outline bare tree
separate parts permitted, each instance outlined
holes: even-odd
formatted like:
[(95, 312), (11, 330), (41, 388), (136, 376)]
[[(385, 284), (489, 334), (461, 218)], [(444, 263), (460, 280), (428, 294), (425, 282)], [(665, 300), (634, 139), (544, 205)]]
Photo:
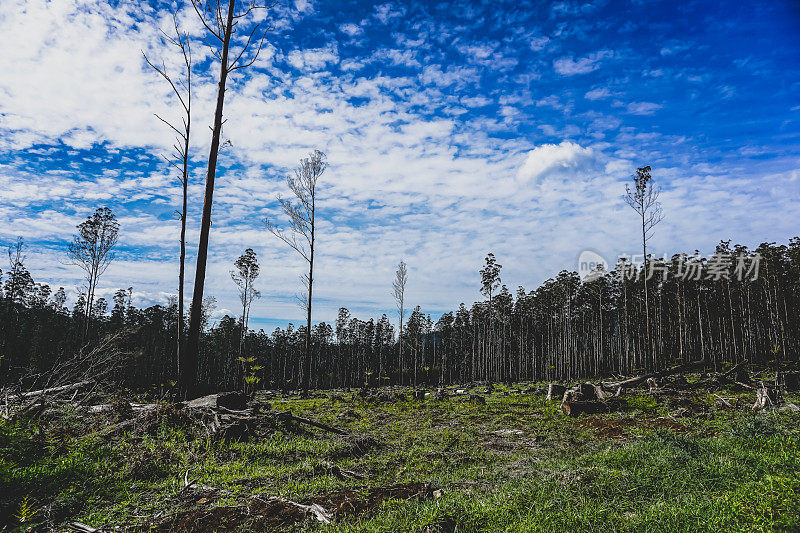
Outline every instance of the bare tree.
[(287, 176), (287, 184), (298, 203), (279, 197), (277, 198), (284, 214), (289, 218), (289, 230), (288, 234), (268, 220), (265, 221), (267, 229), (302, 256), (308, 264), (308, 273), (301, 278), (306, 286), (308, 293), (301, 298), (301, 303), (307, 314), (307, 324), (305, 335), (303, 389), (306, 394), (310, 387), (311, 346), (312, 296), (315, 237), (315, 211), (317, 182), (327, 167), (324, 153), (316, 149), (309, 157), (301, 160), (300, 164), (295, 170), (294, 177)]
[(404, 313), (404, 296), (406, 284), (408, 279), (407, 266), (405, 262), (401, 260), (398, 265), (395, 278), (392, 284), (393, 288), (393, 294), (399, 314), (399, 336), (398, 340), (399, 348), (399, 360), (400, 377), (402, 381), (403, 353), (403, 335)]
[[(193, 296), (190, 312), (190, 322), (180, 387), (182, 395), (187, 398), (196, 395), (195, 381), (199, 354), (199, 340), (202, 327), (202, 307), (215, 179), (223, 120), (223, 109), (227, 78), (234, 71), (248, 67), (255, 62), (262, 48), (269, 27), (263, 27), (262, 23), (253, 23), (251, 30), (238, 50), (231, 51), (231, 40), (240, 23), (250, 20), (255, 11), (271, 8), (274, 4), (257, 3), (260, 0), (191, 0), (193, 8), (206, 31), (206, 41), (220, 66), (217, 97), (206, 177), (205, 193), (197, 258)], [(251, 44), (258, 42), (256, 50), (251, 50)]]
[(113, 250), (117, 242), (119, 227), (116, 217), (108, 207), (100, 208), (85, 221), (77, 226), (78, 232), (68, 247), (68, 263), (78, 266), (84, 271), (87, 284), (86, 295), (85, 321), (83, 335), (85, 341), (91, 319), (96, 286), (100, 277), (106, 270), (114, 257)]
[(645, 324), (648, 354), (651, 355), (652, 349), (649, 319), (649, 310), (647, 280), (648, 280), (647, 241), (652, 235), (654, 228), (663, 218), (662, 208), (658, 198), (661, 191), (653, 186), (650, 166), (637, 168), (636, 174), (632, 176), (633, 180), (633, 188), (628, 184), (626, 188), (625, 202), (641, 217), (641, 229), (643, 252), (643, 280), (645, 311)]
[(146, 62), (162, 77), (167, 81), (180, 103), (183, 110), (181, 120), (183, 125), (180, 129), (168, 121), (156, 114), (157, 118), (166, 124), (176, 135), (176, 142), (173, 146), (174, 151), (170, 157), (164, 156), (165, 160), (179, 172), (179, 180), (182, 186), (182, 208), (177, 213), (181, 223), (180, 238), (180, 249), (178, 283), (176, 359), (178, 364), (178, 374), (181, 375), (184, 364), (185, 351), (183, 350), (184, 330), (184, 289), (186, 246), (186, 236), (188, 197), (188, 173), (191, 123), (192, 83), (192, 58), (190, 42), (188, 34), (181, 32), (178, 25), (176, 13), (173, 13), (174, 37), (162, 31), (166, 41), (180, 50), (185, 67), (184, 79), (179, 79), (176, 83), (168, 73), (164, 61), (160, 67), (154, 64), (143, 54)]
[(250, 308), (253, 301), (261, 296), (260, 292), (254, 286), (255, 279), (260, 275), (260, 267), (255, 252), (249, 248), (234, 263), (236, 269), (230, 271), (231, 278), (239, 289), (239, 295), (243, 308), (241, 318), (241, 330), (239, 352), (239, 356), (242, 356), (244, 338), (247, 331), (249, 320)]

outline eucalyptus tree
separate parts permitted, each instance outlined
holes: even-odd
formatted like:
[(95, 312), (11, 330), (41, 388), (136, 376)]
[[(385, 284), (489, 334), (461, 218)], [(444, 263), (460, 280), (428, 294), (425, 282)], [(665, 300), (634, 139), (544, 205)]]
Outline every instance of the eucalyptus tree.
[[(211, 52), (219, 65), (216, 101), (206, 176), (205, 193), (202, 214), (189, 326), (183, 369), (179, 380), (182, 395), (187, 398), (195, 396), (197, 391), (195, 384), (199, 354), (199, 343), (203, 320), (202, 304), (203, 299), (216, 172), (223, 122), (223, 108), (228, 76), (238, 70), (249, 67), (256, 61), (263, 46), (268, 27), (264, 27), (262, 22), (254, 22), (254, 12), (272, 7), (273, 3), (262, 3), (258, 0), (191, 0), (192, 5), (205, 32), (205, 37)], [(249, 23), (252, 27), (237, 49), (231, 50), (231, 44), (234, 34)], [(257, 48), (251, 49), (257, 43)]]
[(418, 384), (418, 375), (420, 355), (425, 327), (425, 317), (421, 311), (420, 306), (416, 306), (409, 318), (407, 325), (407, 332), (409, 339), (409, 343), (412, 351), (413, 381), (412, 383), (415, 388)]
[(645, 166), (637, 169), (636, 174), (632, 176), (633, 186), (626, 184), (626, 194), (623, 199), (639, 216), (641, 220), (641, 231), (643, 255), (643, 273), (642, 271), (645, 311), (645, 326), (648, 355), (653, 358), (650, 325), (650, 317), (647, 282), (649, 276), (647, 250), (647, 242), (652, 235), (655, 227), (663, 218), (663, 212), (659, 200), (660, 190), (653, 185), (650, 166)]
[(402, 383), (403, 369), (403, 335), (404, 313), (405, 290), (408, 279), (407, 265), (402, 259), (398, 265), (392, 285), (393, 289), (392, 293), (394, 297), (399, 316), (399, 324), (398, 347), (399, 352), (398, 361), (398, 370)]
[(255, 281), (260, 273), (260, 267), (255, 253), (251, 248), (247, 248), (244, 253), (234, 263), (235, 269), (230, 271), (230, 276), (239, 289), (239, 297), (242, 305), (240, 342), (239, 347), (239, 356), (241, 359), (243, 348), (245, 335), (247, 334), (251, 306), (254, 300), (260, 297), (261, 293), (255, 287)]
[(488, 322), (489, 320), (488, 333), (484, 349), (485, 367), (494, 366), (493, 355), (494, 349), (493, 345), (494, 341), (494, 320), (493, 293), (500, 285), (501, 281), (500, 276), (500, 272), (502, 265), (498, 264), (493, 253), (489, 253), (485, 259), (485, 266), (479, 272), (481, 276), (481, 293), (488, 297)]
[(192, 54), (190, 40), (188, 34), (180, 30), (177, 20), (177, 14), (173, 12), (174, 37), (161, 30), (165, 41), (179, 50), (184, 64), (184, 71), (181, 78), (175, 79), (170, 75), (163, 60), (160, 67), (153, 63), (143, 54), (146, 62), (167, 82), (181, 106), (181, 123), (180, 127), (156, 114), (156, 118), (168, 126), (176, 134), (176, 142), (172, 145), (173, 153), (169, 156), (163, 156), (166, 161), (178, 171), (178, 179), (182, 187), (182, 198), (181, 209), (176, 212), (181, 223), (177, 306), (176, 359), (178, 363), (178, 375), (184, 366), (185, 351), (183, 350), (184, 334), (184, 292), (188, 198), (192, 95)]
[(268, 230), (295, 251), (308, 263), (308, 273), (301, 278), (308, 292), (300, 297), (301, 304), (306, 312), (307, 323), (305, 333), (305, 347), (303, 371), (303, 390), (307, 395), (310, 385), (311, 357), (311, 331), (315, 241), (316, 237), (316, 214), (317, 184), (327, 167), (324, 153), (316, 149), (308, 158), (303, 158), (292, 176), (286, 177), (287, 184), (296, 201), (278, 196), (277, 199), (284, 214), (288, 218), (289, 226), (288, 232), (276, 226), (267, 219), (265, 223)]
[(8, 268), (5, 284), (5, 294), (8, 304), (9, 314), (13, 311), (15, 305), (22, 302), (30, 289), (34, 284), (33, 278), (24, 265), (26, 257), (24, 251), (26, 246), (23, 237), (19, 236), (13, 244), (8, 247), (7, 251), (9, 270)]
[(117, 243), (120, 226), (114, 213), (107, 207), (98, 209), (82, 223), (77, 226), (78, 231), (69, 245), (67, 253), (68, 262), (81, 268), (84, 272), (86, 283), (86, 306), (83, 311), (85, 319), (82, 337), (84, 341), (88, 333), (89, 325), (91, 321), (95, 292), (100, 277), (106, 270), (115, 257), (113, 251)]

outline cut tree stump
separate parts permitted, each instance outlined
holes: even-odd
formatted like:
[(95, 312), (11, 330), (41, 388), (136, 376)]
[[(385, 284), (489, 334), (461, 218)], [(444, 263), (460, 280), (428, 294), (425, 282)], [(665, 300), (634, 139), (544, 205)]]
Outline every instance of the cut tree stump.
[(191, 409), (210, 408), (212, 409), (221, 408), (237, 411), (241, 411), (247, 408), (248, 398), (243, 392), (224, 392), (209, 395), (194, 399), (185, 403), (186, 407)]
[(601, 386), (586, 382), (578, 384), (566, 390), (562, 397), (562, 403), (569, 402), (598, 401), (614, 395), (613, 394), (605, 392)]
[(788, 392), (794, 392), (800, 390), (800, 372), (784, 372), (778, 372), (776, 376), (776, 384)]
[(486, 405), (486, 401), (484, 396), (479, 395), (475, 394), (470, 394), (468, 399), (470, 403), (474, 403), (478, 405)]
[(768, 408), (777, 406), (780, 402), (780, 395), (778, 389), (770, 388), (762, 382), (756, 390), (756, 400), (752, 410), (763, 410)]
[(546, 399), (549, 401), (553, 401), (562, 398), (567, 389), (565, 386), (552, 382), (548, 385), (548, 389)]

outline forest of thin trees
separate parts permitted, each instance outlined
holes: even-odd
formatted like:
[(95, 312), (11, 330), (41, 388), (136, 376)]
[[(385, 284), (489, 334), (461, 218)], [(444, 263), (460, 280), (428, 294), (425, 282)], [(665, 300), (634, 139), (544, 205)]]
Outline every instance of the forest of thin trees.
[[(334, 323), (314, 323), (307, 337), (306, 324), (267, 331), (244, 329), (255, 293), (252, 283), (257, 277), (257, 259), (251, 249), (238, 259), (231, 274), (242, 295), (242, 317), (225, 316), (211, 325), (209, 318), (215, 302), (208, 297), (201, 307), (202, 329), (197, 374), (197, 391), (242, 389), (249, 375), (250, 388), (303, 389), (306, 369), (310, 388), (362, 387), (400, 384), (422, 386), (479, 381), (566, 380), (600, 375), (631, 374), (704, 358), (710, 367), (720, 369), (744, 360), (775, 368), (797, 363), (800, 338), (800, 238), (793, 238), (786, 244), (765, 243), (753, 250), (723, 240), (710, 257), (680, 254), (668, 259), (649, 257), (647, 278), (641, 265), (621, 259), (610, 273), (601, 270), (581, 281), (577, 272), (564, 270), (532, 291), (519, 287), (512, 292), (502, 281), (502, 268), (491, 255), (484, 266), (476, 265), (475, 288), (486, 298), (443, 314), (435, 321), (416, 306), (406, 318), (399, 338), (396, 317), (358, 319), (342, 306)], [(69, 310), (65, 290), (34, 282), (25, 262), (25, 243), (20, 239), (8, 249), (9, 263), (1, 275), (2, 299), (0, 310), (0, 361), (3, 384), (15, 383), (41, 372), (108, 334), (123, 332), (121, 348), (128, 354), (117, 375), (126, 387), (166, 394), (177, 385), (177, 298), (142, 310), (131, 305), (132, 288), (118, 289), (111, 303), (100, 297), (89, 305), (85, 290)], [(644, 280), (648, 290), (650, 320), (645, 320)], [(306, 339), (310, 339), (310, 361), (305, 365)]]

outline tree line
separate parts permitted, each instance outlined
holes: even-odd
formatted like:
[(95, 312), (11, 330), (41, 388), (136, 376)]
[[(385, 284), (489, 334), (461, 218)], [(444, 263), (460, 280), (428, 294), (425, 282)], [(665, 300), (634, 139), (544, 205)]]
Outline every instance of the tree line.
[[(207, 297), (201, 305), (201, 338), (196, 379), (197, 392), (250, 388), (291, 389), (402, 385), (430, 386), (477, 381), (568, 380), (591, 376), (644, 372), (702, 358), (717, 370), (745, 360), (777, 368), (798, 363), (800, 286), (800, 238), (794, 237), (787, 244), (765, 243), (752, 250), (722, 240), (712, 256), (677, 254), (669, 258), (648, 258), (649, 277), (642, 266), (622, 258), (609, 273), (601, 269), (582, 280), (576, 271), (565, 270), (530, 292), (519, 286), (513, 293), (501, 280), (502, 268), (491, 254), (476, 272), (476, 289), (487, 297), (443, 314), (435, 321), (416, 306), (399, 329), (386, 314), (362, 321), (342, 306), (334, 323), (291, 325), (268, 332), (248, 328), (249, 306), (257, 295), (258, 259), (250, 248), (235, 263), (230, 276), (243, 297), (240, 317), (226, 316), (208, 326), (215, 300)], [(143, 309), (132, 306), (132, 288), (118, 289), (110, 303), (82, 291), (71, 309), (66, 307), (66, 291), (35, 282), (25, 264), (24, 242), (20, 239), (9, 248), (9, 267), (1, 273), (2, 309), (0, 348), (3, 382), (7, 384), (48, 369), (56, 360), (74, 355), (82, 346), (110, 333), (126, 332), (122, 346), (130, 355), (118, 374), (126, 386), (140, 390), (174, 391), (178, 377), (177, 340), (179, 315), (177, 298)], [(646, 320), (644, 289), (648, 288), (650, 320)], [(404, 262), (399, 279), (408, 277)]]

